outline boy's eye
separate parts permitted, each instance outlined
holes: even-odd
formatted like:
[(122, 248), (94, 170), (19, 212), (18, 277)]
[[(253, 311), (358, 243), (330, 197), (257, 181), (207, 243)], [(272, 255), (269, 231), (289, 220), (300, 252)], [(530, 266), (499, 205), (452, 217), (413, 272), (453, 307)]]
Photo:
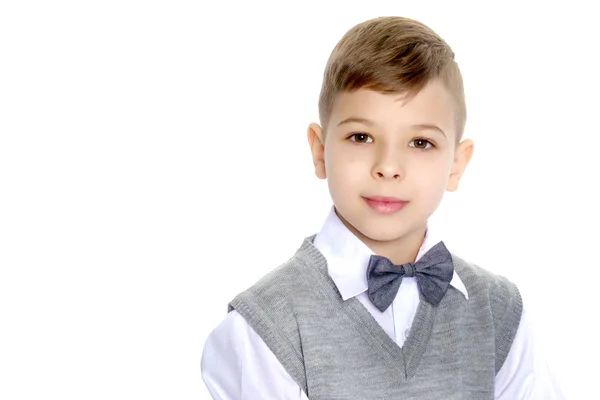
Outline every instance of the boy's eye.
[(415, 143), (415, 145), (410, 147), (415, 147), (419, 149), (428, 149), (427, 145), (430, 145), (430, 147), (434, 147), (432, 143), (429, 141), (425, 139), (421, 138), (416, 138), (418, 139), (414, 139), (411, 143)]
[(358, 143), (366, 143), (367, 138), (370, 138), (369, 135), (368, 135), (364, 133), (355, 133), (350, 136), (350, 138), (356, 138), (356, 140), (352, 140)]

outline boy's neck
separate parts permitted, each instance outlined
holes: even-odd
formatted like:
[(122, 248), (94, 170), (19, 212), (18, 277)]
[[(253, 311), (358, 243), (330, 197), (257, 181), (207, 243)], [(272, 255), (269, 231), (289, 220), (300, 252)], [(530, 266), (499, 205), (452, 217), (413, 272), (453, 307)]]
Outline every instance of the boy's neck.
[(386, 257), (395, 265), (399, 265), (409, 263), (414, 263), (425, 238), (425, 227), (408, 233), (400, 238), (393, 241), (381, 242), (383, 241), (375, 241), (362, 235), (359, 238), (372, 250), (378, 255)]
[(380, 241), (374, 240), (364, 235), (338, 214), (338, 216), (344, 225), (360, 240), (376, 254), (388, 258), (393, 264), (398, 265), (409, 263), (414, 263), (421, 247), (424, 241), (427, 228), (427, 223), (412, 231), (407, 233), (401, 237), (391, 241)]

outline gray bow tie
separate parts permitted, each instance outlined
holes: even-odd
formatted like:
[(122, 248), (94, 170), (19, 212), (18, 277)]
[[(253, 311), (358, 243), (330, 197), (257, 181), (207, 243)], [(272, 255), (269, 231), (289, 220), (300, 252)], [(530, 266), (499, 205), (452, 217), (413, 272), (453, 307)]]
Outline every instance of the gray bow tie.
[(386, 257), (375, 255), (371, 255), (367, 269), (368, 295), (373, 304), (383, 313), (392, 303), (399, 289), (403, 277), (416, 277), (418, 286), (425, 299), (436, 307), (444, 296), (454, 273), (454, 267), (451, 255), (442, 241), (433, 247), (416, 262), (399, 265), (395, 265)]

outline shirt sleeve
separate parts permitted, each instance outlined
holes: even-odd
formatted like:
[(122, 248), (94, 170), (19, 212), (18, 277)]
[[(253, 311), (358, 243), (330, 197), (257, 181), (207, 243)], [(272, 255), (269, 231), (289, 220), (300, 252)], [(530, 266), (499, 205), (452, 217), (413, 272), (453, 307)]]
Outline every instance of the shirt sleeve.
[(308, 400), (303, 391), (287, 372), (273, 353), (260, 337), (237, 311), (233, 310), (227, 314), (225, 318), (209, 335), (204, 346), (201, 361), (201, 375), (206, 386), (213, 399), (226, 400), (259, 399), (270, 400)]
[(565, 400), (552, 372), (546, 362), (541, 346), (535, 340), (534, 330), (524, 304), (520, 323), (513, 343), (505, 361), (495, 378), (495, 400)]

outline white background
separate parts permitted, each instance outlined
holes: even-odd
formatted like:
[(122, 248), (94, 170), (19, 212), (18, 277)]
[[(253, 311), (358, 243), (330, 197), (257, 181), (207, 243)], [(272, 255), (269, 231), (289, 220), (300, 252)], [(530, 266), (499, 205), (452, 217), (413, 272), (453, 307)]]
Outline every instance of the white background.
[(477, 149), (458, 192), (448, 194), (432, 220), (454, 252), (519, 284), (547, 359), (568, 399), (592, 398), (597, 386), (598, 336), (599, 253), (598, 248), (599, 99), (598, 25), (592, 7), (583, 2), (470, 4), (458, 2), (320, 2), (316, 4), (279, 2), (121, 1), (3, 1), (0, 12), (0, 399), (210, 399), (200, 376), (200, 359), (206, 335), (224, 318), (229, 300), (293, 254), (305, 236), (318, 232), (331, 203), (325, 182), (315, 178), (305, 133), (309, 122), (317, 120), (317, 102), (325, 61), (336, 42), (354, 24), (379, 15), (401, 15), (421, 20), (439, 33), (452, 47), (464, 75), (468, 106), (466, 137), (474, 139)]

